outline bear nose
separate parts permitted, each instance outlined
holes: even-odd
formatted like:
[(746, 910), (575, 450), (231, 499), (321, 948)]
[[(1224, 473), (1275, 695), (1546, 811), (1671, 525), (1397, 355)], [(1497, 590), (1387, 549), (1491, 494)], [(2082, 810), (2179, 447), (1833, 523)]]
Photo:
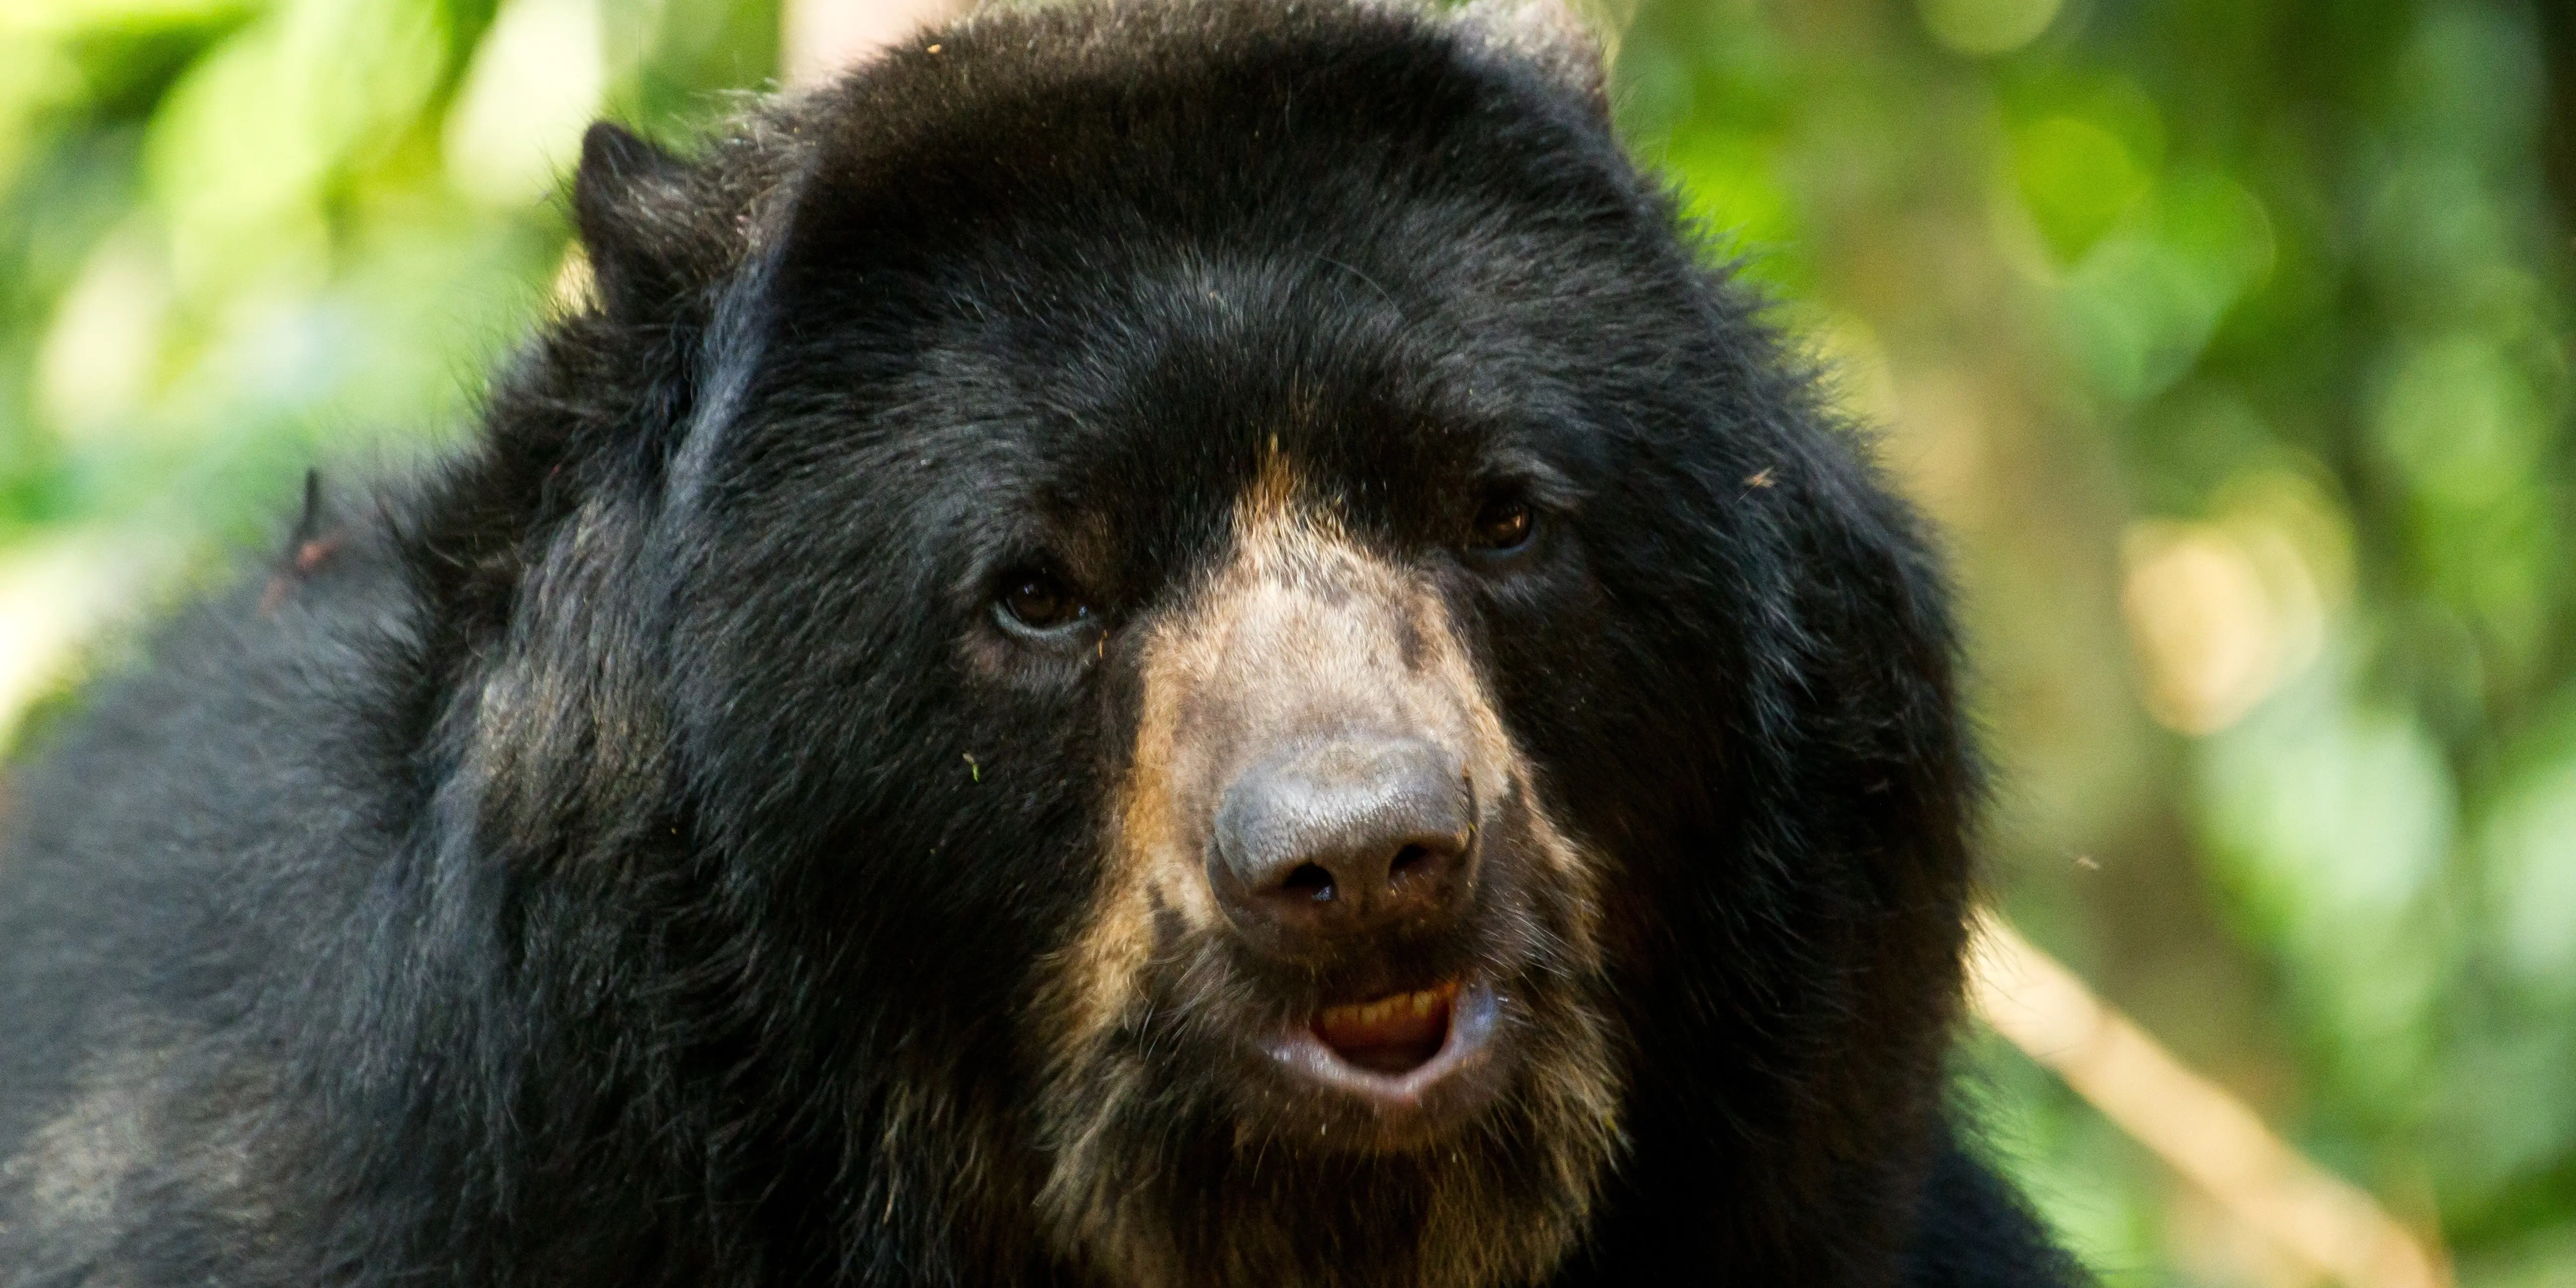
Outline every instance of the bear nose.
[(1351, 936), (1399, 928), (1427, 929), (1453, 916), (1473, 885), (1472, 792), (1452, 755), (1420, 739), (1341, 739), (1289, 750), (1258, 763), (1228, 786), (1217, 813), (1209, 874), (1222, 908), (1260, 946), (1291, 957)]

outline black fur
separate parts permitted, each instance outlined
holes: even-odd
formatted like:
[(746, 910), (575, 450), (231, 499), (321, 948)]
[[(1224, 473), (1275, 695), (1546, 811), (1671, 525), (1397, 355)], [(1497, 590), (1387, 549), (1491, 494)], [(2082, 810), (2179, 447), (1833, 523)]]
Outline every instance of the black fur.
[[(1667, 192), (1619, 151), (1584, 61), (1527, 18), (1269, 0), (1191, 0), (989, 16), (901, 48), (846, 81), (753, 109), (687, 160), (603, 125), (588, 138), (574, 200), (597, 300), (549, 328), (498, 384), (478, 443), (414, 479), (313, 490), (286, 556), (169, 628), (148, 667), (110, 683), (15, 787), (0, 880), (0, 1284), (1116, 1284), (1127, 1270), (1041, 1215), (1043, 980), (1085, 912), (1135, 700), (1133, 631), (1222, 554), (1227, 510), (1268, 451), (1294, 453), (1377, 547), (1436, 568), (1455, 512), (1497, 471), (1543, 477), (1559, 554), (1506, 587), (1459, 582), (1455, 606), (1506, 721), (1574, 836), (1608, 860), (1601, 904), (1624, 1133), (1552, 1284), (2043, 1285), (2079, 1279), (1942, 1122), (1943, 1061), (1959, 988), (1973, 783), (1939, 579), (1914, 516), (1886, 493), (1737, 285), (1697, 262)], [(1052, 540), (1049, 516), (1090, 522), (1102, 633), (1092, 656), (1015, 653), (992, 637), (993, 580)], [(1208, 1206), (1185, 1242), (1223, 1259), (1233, 1210)], [(1178, 1139), (1128, 1144), (1192, 1167), (1220, 1157)], [(1370, 1248), (1320, 1278), (1365, 1283)], [(1399, 1194), (1355, 1160), (1352, 1192)]]

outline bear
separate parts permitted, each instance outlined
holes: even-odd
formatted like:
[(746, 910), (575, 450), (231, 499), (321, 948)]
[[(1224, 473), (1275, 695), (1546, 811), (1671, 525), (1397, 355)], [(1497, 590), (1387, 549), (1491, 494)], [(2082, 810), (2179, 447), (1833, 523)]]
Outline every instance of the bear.
[(312, 483), (284, 553), (171, 620), (16, 772), (0, 870), (0, 1273), (8, 1285), (1599, 1285), (1681, 1281), (1926, 1288), (2081, 1283), (1947, 1099), (1980, 785), (1933, 542), (1736, 273), (1706, 257), (1667, 184), (1621, 149), (1595, 48), (1558, 8), (1489, 1), (1453, 11), (1373, 0), (1080, 0), (965, 18), (813, 90), (750, 102), (686, 147), (593, 126), (570, 189), (590, 286), (496, 375), (472, 440), (413, 471)]

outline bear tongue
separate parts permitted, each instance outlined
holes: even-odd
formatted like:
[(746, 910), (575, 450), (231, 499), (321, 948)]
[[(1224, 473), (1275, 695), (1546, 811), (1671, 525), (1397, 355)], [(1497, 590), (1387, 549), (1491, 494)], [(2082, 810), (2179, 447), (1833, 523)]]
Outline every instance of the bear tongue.
[(1447, 1037), (1452, 1002), (1458, 987), (1453, 981), (1430, 989), (1381, 998), (1368, 1002), (1329, 1007), (1317, 1014), (1312, 1026), (1317, 1038), (1350, 1064), (1379, 1073), (1401, 1074), (1425, 1063), (1437, 1053)]

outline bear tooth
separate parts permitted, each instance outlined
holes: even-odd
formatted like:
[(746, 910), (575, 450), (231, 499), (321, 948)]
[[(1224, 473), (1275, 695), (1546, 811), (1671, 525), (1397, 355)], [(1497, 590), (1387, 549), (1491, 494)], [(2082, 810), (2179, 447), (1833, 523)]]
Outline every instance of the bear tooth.
[(1455, 985), (1443, 984), (1432, 988), (1384, 997), (1366, 1002), (1341, 1004), (1325, 1008), (1318, 1015), (1319, 1023), (1338, 1028), (1359, 1028), (1376, 1027), (1409, 1019), (1427, 1019), (1448, 1003), (1456, 991)]

